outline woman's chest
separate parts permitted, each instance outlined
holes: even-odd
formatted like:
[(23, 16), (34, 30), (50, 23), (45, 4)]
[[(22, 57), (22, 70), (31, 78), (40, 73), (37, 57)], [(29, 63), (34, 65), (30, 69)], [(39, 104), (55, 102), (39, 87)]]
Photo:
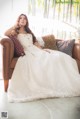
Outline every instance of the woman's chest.
[(26, 47), (32, 44), (33, 44), (32, 35), (30, 34), (19, 34), (18, 37), (18, 39), (23, 46), (24, 47)]

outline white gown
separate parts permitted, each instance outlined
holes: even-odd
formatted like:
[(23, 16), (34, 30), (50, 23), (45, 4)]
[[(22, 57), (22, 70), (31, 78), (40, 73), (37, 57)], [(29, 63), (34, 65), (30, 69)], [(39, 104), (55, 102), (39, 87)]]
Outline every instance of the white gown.
[(58, 51), (52, 50), (50, 50), (50, 53), (43, 50), (34, 45), (33, 44), (32, 35), (30, 34), (19, 34), (18, 37), (18, 39), (23, 46), (26, 55), (19, 58), (16, 65), (11, 79), (10, 82), (8, 90), (8, 98), (9, 102), (20, 102), (31, 101), (37, 99), (43, 98), (58, 97), (65, 97), (80, 96), (80, 76), (77, 65), (76, 61), (66, 54)]

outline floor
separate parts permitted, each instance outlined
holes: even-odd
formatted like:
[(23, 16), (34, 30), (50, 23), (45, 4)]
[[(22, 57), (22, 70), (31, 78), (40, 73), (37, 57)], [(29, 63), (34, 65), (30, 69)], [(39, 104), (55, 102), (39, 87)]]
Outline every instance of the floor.
[[(80, 97), (68, 98), (59, 98), (49, 99), (39, 100), (31, 102), (21, 103), (9, 103), (7, 97), (7, 93), (4, 92), (3, 85), (3, 80), (0, 80), (0, 115), (1, 117), (2, 113), (3, 113), (7, 114), (5, 113), (7, 112), (8, 119), (80, 119)], [(2, 118), (0, 118), (1, 119), (3, 119), (4, 115), (5, 116), (4, 114)]]

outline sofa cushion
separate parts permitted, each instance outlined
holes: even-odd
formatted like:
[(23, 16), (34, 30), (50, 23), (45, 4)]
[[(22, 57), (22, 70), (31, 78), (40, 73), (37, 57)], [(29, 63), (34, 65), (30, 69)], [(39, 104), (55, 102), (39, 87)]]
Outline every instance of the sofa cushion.
[(72, 52), (75, 41), (74, 39), (72, 40), (65, 40), (67, 41), (62, 40), (56, 41), (57, 46), (59, 51), (63, 52), (71, 56), (72, 58)]
[(21, 56), (25, 54), (22, 46), (19, 41), (16, 37), (17, 36), (10, 36), (10, 39), (13, 41), (14, 45), (14, 53), (15, 57), (17, 57)]
[(75, 43), (73, 51), (73, 58), (80, 60), (80, 41), (78, 40), (76, 40)]
[(56, 41), (54, 35), (47, 35), (42, 37), (45, 43), (43, 48), (49, 48), (47, 49), (57, 50)]

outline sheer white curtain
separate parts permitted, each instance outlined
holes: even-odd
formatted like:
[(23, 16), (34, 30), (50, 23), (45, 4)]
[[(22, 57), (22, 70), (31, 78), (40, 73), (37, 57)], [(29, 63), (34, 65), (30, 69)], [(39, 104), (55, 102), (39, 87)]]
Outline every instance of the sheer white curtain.
[[(6, 1), (4, 0), (0, 0), (0, 6), (1, 4), (0, 11), (0, 18), (1, 16), (0, 23), (0, 27), (1, 31), (0, 32), (0, 36), (2, 36), (5, 30), (14, 24), (19, 14), (24, 13), (28, 16), (29, 20), (29, 23), (31, 28), (35, 34), (36, 35), (43, 35), (51, 33), (55, 35), (58, 38), (62, 38), (64, 39), (69, 38), (73, 38), (77, 37), (77, 26), (76, 28), (65, 23), (59, 20), (58, 20), (54, 20), (53, 17), (54, 16), (53, 12), (55, 11), (56, 17), (56, 19), (60, 15), (57, 15), (58, 8), (55, 8), (56, 10), (54, 10), (52, 4), (56, 5), (52, 2), (52, 0), (10, 0)], [(57, 0), (54, 0), (55, 1)]]

